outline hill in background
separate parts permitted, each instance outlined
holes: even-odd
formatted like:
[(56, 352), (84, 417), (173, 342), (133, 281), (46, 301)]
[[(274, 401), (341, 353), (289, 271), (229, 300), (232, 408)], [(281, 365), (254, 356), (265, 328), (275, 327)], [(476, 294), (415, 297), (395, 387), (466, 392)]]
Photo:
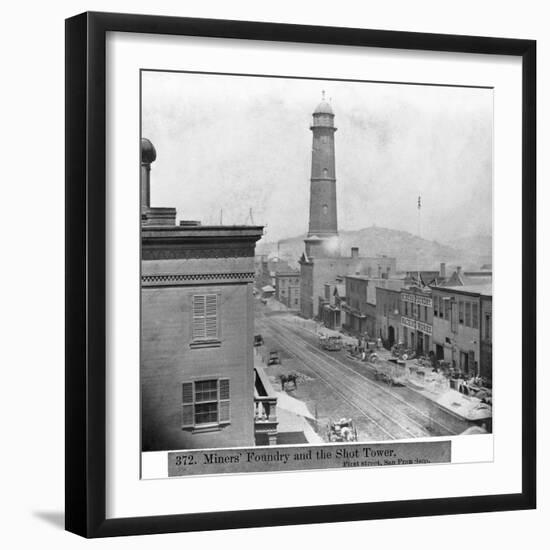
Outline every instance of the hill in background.
[[(445, 262), (449, 270), (459, 265), (466, 270), (479, 270), (481, 266), (492, 262), (492, 237), (484, 235), (457, 239), (450, 243), (445, 244), (421, 238), (408, 232), (373, 226), (359, 230), (339, 232), (341, 255), (350, 255), (351, 247), (359, 247), (359, 255), (373, 257), (379, 254), (397, 258), (397, 269), (401, 271), (420, 269), (439, 269), (440, 262)], [(279, 257), (296, 266), (304, 250), (304, 242), (305, 234), (291, 238), (282, 240), (277, 243), (260, 241), (256, 248), (256, 253)]]

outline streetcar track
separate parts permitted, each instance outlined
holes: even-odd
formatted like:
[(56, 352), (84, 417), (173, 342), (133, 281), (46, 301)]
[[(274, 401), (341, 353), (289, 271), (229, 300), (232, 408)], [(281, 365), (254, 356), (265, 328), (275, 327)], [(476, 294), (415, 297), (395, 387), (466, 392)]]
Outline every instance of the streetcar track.
[[(405, 417), (409, 422), (417, 427), (416, 433), (396, 420), (374, 403), (371, 399), (368, 404), (375, 408), (381, 417), (400, 428), (405, 433), (404, 438), (411, 438), (423, 437), (433, 435), (428, 432), (425, 427), (416, 422), (405, 414), (399, 411), (401, 415)], [(355, 398), (363, 401), (369, 397), (369, 395), (365, 395), (353, 388), (354, 382), (348, 375), (347, 380), (351, 385), (344, 384), (340, 375), (334, 374), (331, 369), (331, 365), (324, 359), (322, 361), (329, 366), (322, 366), (315, 364), (314, 372), (319, 375), (319, 368), (327, 376), (338, 384), (345, 387), (346, 390), (356, 396)], [(307, 356), (307, 350), (301, 349), (297, 343), (293, 342), (288, 336), (279, 334), (276, 329), (269, 327), (268, 330), (278, 335), (278, 340), (284, 339), (293, 343), (287, 344), (300, 351), (292, 353), (296, 356), (299, 354), (301, 360), (311, 363), (312, 359)], [(334, 385), (330, 387), (333, 389)], [(371, 398), (374, 396), (370, 395)]]
[[(331, 359), (349, 371), (365, 380), (366, 385), (377, 389), (399, 402), (406, 408), (416, 412), (420, 416), (424, 417), (432, 423), (437, 425), (445, 431), (442, 435), (456, 435), (456, 431), (447, 426), (439, 421), (434, 419), (424, 412), (397, 395), (388, 390), (352, 368), (336, 358), (331, 357)], [(298, 338), (304, 342), (304, 346), (310, 348), (311, 352), (318, 357), (322, 357), (324, 361), (328, 363), (327, 354), (319, 350), (299, 334), (292, 333), (293, 336), (298, 336)], [(281, 326), (281, 323), (277, 323), (281, 329), (291, 332), (290, 328)], [(417, 422), (400, 410), (400, 413), (407, 417), (412, 421), (417, 424)], [(369, 368), (373, 369), (375, 367), (368, 363)]]
[[(341, 376), (332, 372), (330, 365), (328, 367), (324, 365), (322, 366), (317, 363), (315, 365), (315, 371), (318, 375), (320, 369), (324, 375), (342, 386), (349, 392), (354, 395), (356, 399), (363, 401), (367, 399), (369, 395), (365, 395), (353, 388), (351, 384), (344, 384)], [(374, 403), (370, 400), (369, 405), (373, 407), (381, 416), (391, 423), (396, 425), (410, 437), (419, 437), (419, 435), (415, 435), (411, 430), (398, 422)], [(289, 345), (300, 351), (294, 352), (295, 356), (298, 352), (302, 361), (306, 361), (312, 363), (312, 358), (307, 356), (307, 350), (300, 348), (299, 344), (293, 343)], [(283, 338), (290, 341), (290, 337), (279, 334), (279, 338)], [(423, 428), (419, 426), (422, 432), (420, 436), (425, 434)], [(345, 380), (350, 383), (352, 382), (349, 377)], [(329, 363), (323, 360), (321, 360), (327, 364)]]
[[(306, 366), (306, 370), (310, 371), (327, 385), (331, 390), (339, 395), (346, 402), (351, 406), (359, 411), (363, 417), (373, 424), (382, 432), (391, 439), (396, 439), (396, 437), (389, 432), (367, 413), (367, 411), (356, 403), (351, 401), (342, 391), (334, 387), (334, 384), (329, 380), (321, 375), (315, 368)], [(267, 332), (273, 332), (273, 338), (278, 341), (284, 343), (281, 336), (276, 334), (274, 330), (269, 327), (265, 327)], [(291, 355), (303, 362), (309, 362), (294, 351), (290, 351), (287, 347), (286, 351)]]

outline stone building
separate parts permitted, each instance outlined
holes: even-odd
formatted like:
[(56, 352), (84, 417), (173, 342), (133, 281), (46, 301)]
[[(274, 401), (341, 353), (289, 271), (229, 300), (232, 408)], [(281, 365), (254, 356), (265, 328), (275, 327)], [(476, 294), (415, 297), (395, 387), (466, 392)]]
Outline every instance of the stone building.
[(389, 288), (385, 288), (378, 286), (376, 289), (376, 336), (381, 338), (384, 346), (389, 349), (395, 344), (402, 340), (403, 332), (401, 325), (401, 293), (399, 289)]
[(379, 288), (398, 290), (403, 287), (404, 283), (402, 279), (388, 278), (384, 277), (378, 278), (373, 278), (366, 275), (347, 275), (345, 278), (345, 288), (346, 302), (343, 308), (345, 312), (344, 328), (350, 332), (359, 336), (363, 336), (368, 335), (369, 338), (376, 338), (380, 335), (380, 331), (377, 325), (377, 297)]
[[(368, 278), (366, 274), (370, 272), (379, 273), (390, 276), (395, 275), (396, 258), (380, 257), (360, 257), (358, 248), (352, 248), (350, 256), (328, 257), (313, 258), (303, 254), (300, 260), (301, 272), (301, 314), (307, 318), (316, 318), (320, 317), (319, 306), (319, 298), (324, 298), (324, 283), (340, 278), (344, 278), (348, 275), (363, 276)], [(346, 297), (348, 291), (346, 286)]]
[(300, 310), (300, 272), (297, 270), (288, 270), (288, 271), (275, 272), (275, 296), (278, 301), (286, 305), (291, 310)]
[(485, 283), (458, 286), (440, 286), (432, 288), (432, 292), (434, 304), (433, 339), (436, 359), (443, 359), (460, 370), (465, 377), (482, 376), (492, 379), (492, 330), (491, 325), (492, 283)]
[(402, 341), (404, 345), (414, 350), (419, 355), (429, 355), (432, 350), (433, 342), (433, 328), (434, 312), (432, 294), (432, 289), (425, 287), (411, 287), (406, 289), (401, 290), (401, 325)]
[(487, 379), (492, 380), (492, 296), (489, 296), (487, 292), (480, 294), (480, 375)]
[(273, 258), (269, 258), (266, 255), (256, 256), (255, 260), (256, 286), (258, 290), (265, 286), (272, 286), (274, 290), (276, 286), (276, 277), (277, 273), (288, 272), (292, 270), (288, 262), (277, 257)]
[[(201, 226), (195, 222), (175, 224), (175, 209), (151, 208), (148, 202), (149, 167), (142, 174), (142, 196), (145, 200), (142, 216), (141, 313), (141, 365), (142, 451), (244, 446), (255, 445), (254, 397), (256, 388), (253, 355), (254, 320), (253, 315), (254, 254), (255, 244), (262, 236), (262, 226)], [(142, 147), (142, 164), (154, 159), (146, 142)]]
[(324, 326), (333, 330), (340, 330), (342, 327), (344, 314), (342, 307), (345, 302), (345, 281), (339, 276), (336, 280), (325, 283), (324, 288), (324, 296), (319, 297), (319, 317)]

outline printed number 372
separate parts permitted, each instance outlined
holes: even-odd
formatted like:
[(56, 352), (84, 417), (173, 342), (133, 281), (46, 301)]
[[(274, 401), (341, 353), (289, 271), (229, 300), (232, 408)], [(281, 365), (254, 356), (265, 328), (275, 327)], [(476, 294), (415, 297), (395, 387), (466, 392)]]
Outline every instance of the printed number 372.
[(194, 456), (178, 455), (175, 458), (175, 462), (176, 466), (181, 466), (181, 465), (185, 466), (194, 464)]

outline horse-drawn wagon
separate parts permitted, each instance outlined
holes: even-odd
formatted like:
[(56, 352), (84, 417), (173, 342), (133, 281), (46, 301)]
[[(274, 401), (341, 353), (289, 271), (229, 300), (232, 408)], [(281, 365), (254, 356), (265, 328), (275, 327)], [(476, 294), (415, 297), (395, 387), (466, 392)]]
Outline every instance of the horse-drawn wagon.
[(339, 335), (331, 335), (321, 334), (319, 337), (319, 344), (322, 349), (330, 351), (341, 351), (343, 344), (342, 337)]
[(329, 442), (350, 442), (357, 441), (357, 431), (353, 421), (351, 418), (342, 418), (337, 421), (330, 421), (328, 427), (327, 438)]
[(273, 365), (279, 365), (283, 362), (281, 362), (280, 352), (277, 350), (273, 350), (273, 349), (269, 351), (269, 354), (267, 360), (267, 364), (268, 366)]
[(405, 385), (407, 380), (407, 368), (403, 361), (382, 361), (375, 363), (374, 370), (375, 370), (374, 375), (376, 380), (385, 382), (389, 385)]

